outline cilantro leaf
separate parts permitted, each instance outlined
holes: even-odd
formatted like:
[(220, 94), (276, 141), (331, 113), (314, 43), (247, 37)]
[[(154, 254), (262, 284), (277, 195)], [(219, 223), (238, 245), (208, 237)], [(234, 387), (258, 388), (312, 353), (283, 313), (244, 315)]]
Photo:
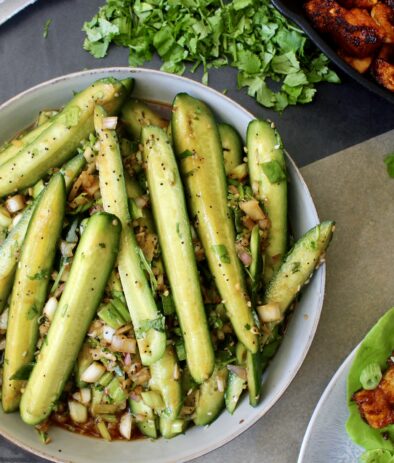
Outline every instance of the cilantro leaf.
[(136, 335), (137, 339), (143, 338), (145, 334), (151, 329), (156, 330), (154, 331), (164, 332), (165, 330), (165, 318), (163, 315), (159, 315), (157, 318), (150, 320), (151, 319), (142, 320), (140, 324), (140, 325), (136, 331)]
[(46, 39), (48, 35), (49, 31), (50, 23), (51, 25), (52, 21), (53, 20), (49, 19), (45, 22), (43, 30), (43, 38)]
[(386, 167), (388, 175), (392, 178), (394, 178), (394, 153), (389, 153), (391, 154), (386, 155), (384, 159), (384, 163), (386, 164)]
[(211, 247), (213, 251), (219, 258), (222, 263), (231, 263), (231, 260), (227, 250), (226, 246), (222, 244), (218, 244), (220, 245), (212, 245)]
[(230, 65), (238, 70), (238, 87), (246, 87), (246, 92), (264, 106), (281, 112), (289, 105), (310, 103), (316, 93), (315, 84), (322, 81), (338, 83), (339, 79), (335, 72), (329, 68), (328, 58), (317, 50), (301, 30), (284, 17), (271, 4), (270, 0), (234, 0), (228, 3), (217, 0), (146, 0), (142, 2), (130, 0), (107, 0), (95, 16), (82, 26), (85, 33), (84, 49), (97, 58), (105, 57), (111, 44), (129, 48), (129, 66), (141, 66), (152, 58), (155, 53), (162, 59), (162, 71), (183, 75), (189, 63), (191, 72), (195, 71), (200, 65), (203, 69), (202, 82), (208, 85), (209, 69)]

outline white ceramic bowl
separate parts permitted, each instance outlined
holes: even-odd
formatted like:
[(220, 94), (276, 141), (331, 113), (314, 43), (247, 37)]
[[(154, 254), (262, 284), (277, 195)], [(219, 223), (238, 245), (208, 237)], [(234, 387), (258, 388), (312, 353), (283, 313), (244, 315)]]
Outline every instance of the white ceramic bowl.
[[(325, 282), (325, 267), (321, 266), (304, 292), (295, 312), (291, 318), (285, 338), (278, 352), (263, 377), (262, 400), (257, 408), (249, 407), (247, 397), (239, 404), (233, 416), (224, 411), (215, 422), (206, 428), (193, 427), (183, 435), (170, 440), (159, 439), (155, 441), (144, 439), (128, 442), (120, 441), (111, 443), (78, 435), (53, 427), (50, 433), (53, 442), (46, 446), (40, 444), (35, 430), (22, 422), (18, 414), (5, 414), (0, 411), (0, 434), (22, 448), (53, 461), (83, 463), (103, 463), (108, 461), (142, 463), (183, 462), (204, 454), (228, 442), (247, 429), (269, 411), (287, 388), (300, 367), (308, 351), (316, 330), (323, 302)], [(145, 69), (107, 68), (80, 72), (51, 80), (22, 93), (0, 106), (0, 142), (4, 141), (21, 129), (31, 124), (40, 109), (61, 107), (77, 91), (81, 90), (98, 78), (113, 76), (118, 78), (135, 77), (134, 96), (170, 104), (177, 93), (186, 92), (207, 102), (220, 120), (231, 124), (244, 136), (248, 123), (255, 117), (225, 96), (203, 85), (181, 77)], [(318, 223), (318, 216), (308, 189), (293, 161), (288, 156), (290, 219), (294, 236), (298, 237)]]

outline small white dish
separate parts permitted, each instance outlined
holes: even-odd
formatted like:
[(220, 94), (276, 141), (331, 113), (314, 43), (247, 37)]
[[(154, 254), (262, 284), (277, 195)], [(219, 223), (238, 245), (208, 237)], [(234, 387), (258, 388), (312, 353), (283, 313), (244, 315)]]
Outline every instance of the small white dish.
[(298, 463), (324, 463), (328, 462), (343, 463), (353, 463), (358, 462), (360, 457), (364, 450), (360, 447), (353, 443), (346, 433), (345, 425), (349, 414), (347, 406), (346, 391), (346, 384), (348, 375), (358, 346), (344, 361), (335, 374), (326, 388), (316, 407), (308, 425), (299, 454)]
[[(208, 428), (192, 428), (183, 435), (170, 440), (161, 439), (154, 441), (143, 439), (127, 442), (123, 441), (111, 442), (80, 436), (55, 427), (49, 432), (53, 442), (46, 446), (40, 443), (35, 430), (22, 422), (18, 414), (5, 414), (0, 411), (0, 434), (24, 449), (53, 461), (81, 463), (103, 463), (108, 461), (142, 463), (165, 463), (184, 462), (202, 455), (223, 445), (242, 433), (268, 412), (288, 387), (302, 364), (315, 334), (323, 302), (325, 285), (325, 265), (318, 269), (310, 283), (306, 288), (289, 323), (286, 335), (278, 352), (263, 377), (262, 399), (257, 408), (250, 407), (246, 396), (241, 402), (232, 416), (225, 412)], [(58, 108), (71, 98), (74, 91), (80, 91), (97, 79), (110, 76), (120, 78), (133, 77), (135, 81), (133, 96), (170, 105), (177, 92), (186, 92), (205, 101), (214, 111), (219, 120), (232, 124), (244, 136), (247, 126), (254, 116), (222, 94), (210, 88), (186, 78), (146, 69), (116, 68), (84, 71), (57, 78), (41, 84), (22, 93), (0, 106), (0, 143), (33, 122), (39, 110)], [(316, 210), (308, 189), (293, 161), (287, 156), (289, 179), (289, 210), (293, 233), (296, 239), (319, 222)]]

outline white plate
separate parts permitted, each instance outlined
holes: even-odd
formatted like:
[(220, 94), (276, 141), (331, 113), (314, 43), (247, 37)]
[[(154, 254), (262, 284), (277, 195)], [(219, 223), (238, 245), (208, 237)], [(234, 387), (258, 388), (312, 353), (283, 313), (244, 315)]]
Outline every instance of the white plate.
[(356, 463), (364, 450), (360, 447), (353, 443), (346, 433), (345, 426), (349, 414), (347, 406), (346, 393), (346, 383), (348, 374), (358, 347), (346, 358), (346, 359), (337, 371), (326, 388), (315, 409), (307, 428), (301, 448), (298, 463), (324, 463), (328, 462), (337, 463)]
[[(91, 462), (99, 463), (108, 461), (142, 463), (183, 462), (204, 454), (228, 442), (247, 429), (267, 412), (286, 390), (300, 367), (308, 351), (316, 330), (323, 302), (325, 282), (325, 266), (321, 266), (306, 289), (289, 324), (283, 343), (263, 378), (262, 401), (256, 409), (249, 406), (246, 396), (232, 416), (225, 412), (208, 428), (192, 428), (183, 435), (169, 441), (162, 439), (156, 441), (138, 440), (131, 442), (107, 442), (76, 435), (57, 428), (51, 430), (52, 443), (46, 446), (39, 443), (35, 430), (23, 423), (17, 414), (4, 415), (0, 410), (0, 434), (27, 450), (54, 461), (86, 463)], [(245, 134), (248, 123), (253, 119), (253, 115), (225, 96), (203, 85), (188, 79), (151, 70), (123, 68), (108, 68), (75, 73), (46, 82), (21, 94), (0, 106), (0, 142), (6, 140), (16, 132), (31, 123), (41, 108), (58, 108), (72, 97), (72, 92), (81, 90), (98, 78), (109, 76), (121, 78), (133, 76), (136, 82), (132, 95), (154, 101), (170, 103), (178, 92), (186, 92), (205, 101), (213, 108), (217, 118), (234, 126), (241, 134)], [(288, 156), (287, 160), (289, 175), (289, 201), (290, 219), (294, 235), (298, 237), (318, 223), (318, 216), (308, 189), (293, 161)]]

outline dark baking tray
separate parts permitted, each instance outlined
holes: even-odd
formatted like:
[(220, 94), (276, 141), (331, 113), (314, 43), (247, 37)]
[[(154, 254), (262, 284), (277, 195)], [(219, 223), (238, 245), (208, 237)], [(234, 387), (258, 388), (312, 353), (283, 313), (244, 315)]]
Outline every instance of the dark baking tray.
[(340, 69), (366, 88), (384, 98), (394, 104), (394, 94), (378, 84), (368, 75), (363, 75), (354, 70), (353, 68), (340, 58), (324, 37), (315, 30), (305, 16), (302, 5), (304, 1), (290, 0), (272, 0), (272, 2), (279, 11), (303, 29), (307, 36), (321, 49), (323, 53), (329, 57), (331, 61), (337, 65)]

